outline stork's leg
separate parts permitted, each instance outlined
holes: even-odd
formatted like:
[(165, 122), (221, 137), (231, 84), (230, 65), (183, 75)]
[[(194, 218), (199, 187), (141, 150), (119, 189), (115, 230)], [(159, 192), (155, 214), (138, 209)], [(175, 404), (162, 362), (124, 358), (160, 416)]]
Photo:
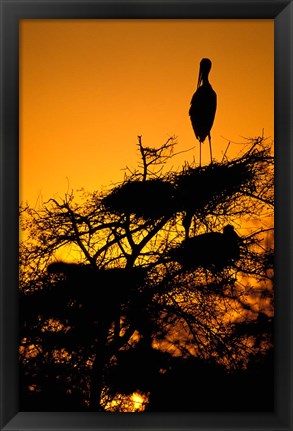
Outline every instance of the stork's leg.
[(209, 133), (208, 137), (210, 150), (211, 164), (213, 163), (212, 156), (212, 150), (211, 141), (211, 137)]
[(183, 219), (182, 224), (185, 230), (185, 239), (186, 241), (189, 237), (189, 232), (192, 220), (193, 214), (191, 211), (186, 211), (184, 216)]
[(199, 146), (200, 150), (199, 157), (199, 165), (201, 168), (201, 141), (199, 141)]

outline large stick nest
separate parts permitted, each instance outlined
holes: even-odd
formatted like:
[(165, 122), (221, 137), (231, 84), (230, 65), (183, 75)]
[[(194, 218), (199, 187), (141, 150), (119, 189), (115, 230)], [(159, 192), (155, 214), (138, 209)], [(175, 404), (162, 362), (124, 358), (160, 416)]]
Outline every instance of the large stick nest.
[(190, 211), (198, 215), (205, 215), (216, 208), (221, 203), (228, 202), (237, 197), (248, 194), (252, 195), (256, 193), (260, 182), (265, 180), (264, 176), (272, 158), (269, 154), (270, 149), (253, 145), (243, 156), (220, 163), (215, 163), (202, 167), (186, 167), (179, 173), (174, 174), (173, 178), (169, 177), (164, 179), (159, 178), (142, 181), (134, 180), (125, 182), (112, 190), (103, 200), (104, 207), (109, 211), (115, 214), (135, 215), (142, 218), (154, 220), (164, 216), (172, 215), (182, 211)]
[(134, 214), (145, 219), (157, 219), (165, 215), (171, 208), (173, 203), (174, 189), (172, 184), (161, 179), (151, 179), (149, 180), (141, 181), (135, 180), (124, 183), (113, 190), (109, 195), (104, 198), (103, 203), (106, 209), (116, 214)]

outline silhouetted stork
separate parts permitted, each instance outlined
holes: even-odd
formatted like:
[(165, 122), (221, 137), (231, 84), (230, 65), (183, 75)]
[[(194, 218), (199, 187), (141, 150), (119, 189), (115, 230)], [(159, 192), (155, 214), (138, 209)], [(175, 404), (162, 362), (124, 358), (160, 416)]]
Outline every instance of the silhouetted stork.
[(212, 64), (210, 59), (204, 58), (200, 61), (200, 66), (198, 80), (197, 89), (192, 98), (189, 113), (193, 129), (196, 137), (199, 141), (200, 145), (200, 167), (201, 165), (201, 145), (208, 136), (209, 141), (211, 161), (212, 164), (212, 152), (210, 131), (212, 127), (214, 120), (217, 102), (217, 96), (209, 82), (208, 77)]
[(223, 229), (223, 233), (215, 232), (210, 232), (185, 239), (179, 247), (171, 251), (171, 257), (185, 267), (194, 269), (198, 267), (209, 268), (214, 268), (215, 271), (220, 270), (231, 264), (240, 257), (240, 247), (242, 240), (237, 234), (232, 225), (226, 225)]

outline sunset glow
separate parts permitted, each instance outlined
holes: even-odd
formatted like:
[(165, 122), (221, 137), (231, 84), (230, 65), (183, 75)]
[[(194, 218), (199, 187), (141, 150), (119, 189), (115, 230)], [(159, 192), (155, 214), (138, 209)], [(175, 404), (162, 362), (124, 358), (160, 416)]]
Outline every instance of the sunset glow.
[[(137, 135), (142, 135), (143, 145), (158, 147), (171, 136), (177, 136), (177, 151), (192, 150), (179, 156), (172, 163), (180, 167), (184, 160), (198, 160), (199, 148), (193, 133), (188, 114), (191, 97), (196, 88), (199, 63), (202, 57), (209, 57), (212, 61), (210, 80), (219, 100), (212, 135), (214, 158), (220, 162), (230, 140), (228, 158), (238, 153), (245, 138), (263, 135), (273, 138), (273, 67), (274, 63), (273, 48), (274, 20), (22, 20), (20, 26), (20, 200), (35, 206), (51, 197), (63, 196), (66, 192), (84, 187), (88, 191), (107, 187), (123, 178), (125, 166), (137, 167)], [(202, 151), (203, 164), (209, 161), (208, 144), (204, 143)]]
[(19, 275), (21, 345), (19, 349), (23, 410), (121, 412), (228, 411), (269, 411), (273, 410), (274, 222), (274, 20), (120, 20), (92, 20), (21, 20), (19, 36), (20, 132), (20, 218)]

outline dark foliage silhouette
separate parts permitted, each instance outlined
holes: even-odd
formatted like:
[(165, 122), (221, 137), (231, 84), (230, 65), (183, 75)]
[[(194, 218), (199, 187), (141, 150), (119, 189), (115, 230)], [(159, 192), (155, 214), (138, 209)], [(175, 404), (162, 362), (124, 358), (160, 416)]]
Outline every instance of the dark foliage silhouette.
[(188, 412), (193, 411), (204, 412), (208, 411), (212, 412), (247, 411), (253, 412), (272, 411), (273, 407), (274, 388), (273, 383), (273, 351), (269, 351), (266, 358), (260, 358), (250, 365), (246, 370), (241, 373), (227, 373), (217, 364), (199, 360), (195, 358), (191, 358), (185, 361), (175, 360), (172, 370), (159, 376), (157, 383), (151, 393), (150, 402), (150, 407), (151, 411), (180, 412)]
[(108, 368), (106, 375), (106, 382), (107, 380), (112, 393), (130, 394), (137, 391), (149, 392), (157, 385), (157, 381), (161, 374), (165, 372), (172, 362), (172, 357), (168, 353), (157, 350), (148, 345), (143, 342), (139, 342), (137, 346), (118, 352), (116, 362)]
[(208, 76), (212, 65), (211, 60), (207, 58), (203, 58), (200, 63), (200, 66), (198, 80), (197, 89), (192, 98), (189, 113), (193, 129), (196, 137), (199, 141), (200, 147), (200, 152), (199, 163), (201, 167), (201, 145), (205, 140), (208, 137), (210, 149), (211, 164), (213, 162), (212, 157), (211, 137), (210, 132), (213, 124), (216, 111), (217, 101), (217, 96), (210, 83), (209, 84)]
[[(272, 410), (272, 400), (273, 266), (273, 230), (262, 223), (266, 219), (270, 224), (273, 208), (273, 160), (270, 147), (262, 137), (248, 142), (243, 152), (234, 159), (199, 167), (187, 163), (179, 170), (164, 171), (166, 162), (174, 156), (175, 141), (171, 139), (157, 149), (144, 147), (140, 136), (137, 144), (142, 158), (137, 170), (128, 170), (122, 183), (105, 192), (83, 193), (76, 201), (73, 192), (60, 200), (51, 199), (38, 210), (28, 207), (21, 208), (21, 228), (27, 235), (20, 247), (20, 350), (21, 410), (64, 411), (223, 411), (229, 406), (230, 411)], [(252, 216), (256, 227), (239, 236), (241, 226), (250, 223)], [(130, 401), (136, 392), (142, 399), (141, 409)], [(69, 251), (73, 262), (65, 262)], [(249, 398), (243, 395), (249, 390)]]

